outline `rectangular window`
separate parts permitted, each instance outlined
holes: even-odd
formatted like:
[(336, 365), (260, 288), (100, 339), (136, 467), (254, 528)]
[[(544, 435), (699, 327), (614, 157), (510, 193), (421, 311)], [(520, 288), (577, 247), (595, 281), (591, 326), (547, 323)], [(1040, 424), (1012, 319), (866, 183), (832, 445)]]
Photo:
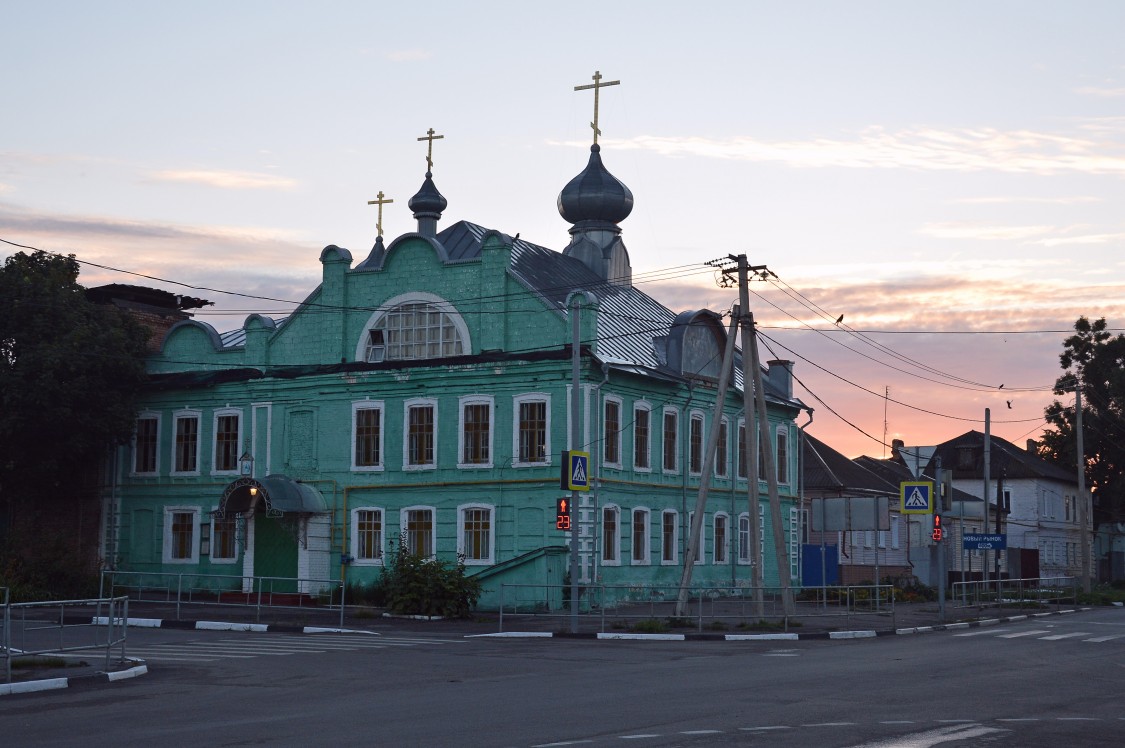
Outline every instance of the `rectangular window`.
[(662, 564), (676, 564), (678, 557), (678, 525), (676, 511), (663, 511), (661, 519), (661, 558)]
[(726, 456), (727, 452), (728, 430), (728, 424), (724, 419), (720, 424), (719, 428), (718, 439), (715, 456), (715, 461), (714, 472), (717, 477), (726, 477), (727, 473), (727, 463)]
[(367, 562), (380, 561), (383, 556), (383, 514), (381, 509), (358, 509), (354, 512), (353, 535), (353, 557), (358, 562)]
[(461, 461), (462, 465), (486, 465), (491, 464), (491, 402), (467, 402), (462, 404), (462, 440)]
[(467, 564), (486, 564), (492, 562), (492, 507), (485, 507), (474, 506), (461, 508), (460, 535), (459, 551)]
[[(703, 547), (705, 542), (706, 532), (706, 515), (704, 515), (700, 528), (700, 534), (699, 543), (696, 545), (694, 562), (698, 564), (703, 562)], [(685, 531), (688, 535), (688, 539), (685, 544), (690, 543), (690, 539), (695, 512), (688, 512), (687, 522), (685, 527)]]
[(782, 429), (778, 429), (776, 436), (777, 443), (776, 448), (776, 466), (778, 483), (783, 484), (789, 484), (790, 480), (788, 459), (788, 432)]
[(634, 413), (634, 426), (633, 430), (634, 442), (634, 468), (640, 470), (650, 470), (650, 411), (646, 408), (635, 408)]
[(176, 415), (175, 422), (174, 465), (173, 470), (178, 473), (197, 473), (199, 469), (198, 456), (200, 432), (199, 426), (200, 420), (199, 415)]
[(432, 508), (413, 508), (404, 510), (404, 518), (403, 529), (408, 550), (413, 554), (426, 558), (432, 557), (434, 553), (434, 520)]
[(238, 413), (217, 414), (215, 421), (215, 438), (214, 471), (219, 472), (232, 472), (238, 469), (240, 433), (240, 417)]
[(713, 541), (713, 563), (718, 564), (728, 564), (728, 557), (727, 516), (723, 514), (716, 514), (714, 518)]
[(157, 472), (159, 418), (155, 416), (147, 416), (136, 419), (136, 432), (134, 450), (134, 472), (140, 474), (149, 474)]
[(214, 518), (211, 542), (211, 558), (212, 562), (227, 561), (234, 561), (237, 556), (237, 533), (238, 521), (235, 517)]
[(163, 559), (165, 563), (198, 563), (199, 544), (196, 529), (200, 509), (193, 507), (171, 507), (165, 507), (163, 535)]
[(620, 439), (621, 417), (621, 403), (616, 400), (606, 399), (604, 406), (603, 441), (604, 445), (603, 455), (605, 463), (611, 465), (620, 465), (621, 461)]
[(547, 462), (547, 402), (543, 400), (528, 400), (519, 402), (518, 409), (518, 462), (531, 464)]
[(633, 564), (647, 564), (649, 560), (649, 512), (644, 509), (634, 509), (632, 513), (632, 553), (631, 557)]
[(739, 424), (738, 428), (737, 443), (737, 477), (744, 480), (747, 476), (747, 443), (746, 426), (744, 422)]
[(602, 561), (606, 564), (619, 564), (619, 539), (618, 535), (619, 523), (619, 509), (615, 506), (605, 506), (602, 511), (602, 526), (601, 530), (602, 548)]
[(677, 468), (677, 441), (678, 419), (676, 411), (664, 411), (663, 418), (663, 471), (668, 472), (675, 472)]
[(435, 406), (431, 404), (408, 405), (407, 414), (407, 466), (421, 467), (422, 466), (435, 466)]
[(689, 440), (689, 470), (691, 474), (700, 474), (702, 471), (703, 449), (703, 426), (704, 424), (702, 415), (692, 415), (690, 419)]
[(748, 513), (744, 513), (739, 516), (738, 523), (738, 563), (743, 564), (750, 564), (750, 522)]
[(382, 455), (383, 438), (382, 433), (382, 406), (365, 403), (358, 403), (353, 406), (354, 434), (354, 468), (379, 468), (383, 466)]

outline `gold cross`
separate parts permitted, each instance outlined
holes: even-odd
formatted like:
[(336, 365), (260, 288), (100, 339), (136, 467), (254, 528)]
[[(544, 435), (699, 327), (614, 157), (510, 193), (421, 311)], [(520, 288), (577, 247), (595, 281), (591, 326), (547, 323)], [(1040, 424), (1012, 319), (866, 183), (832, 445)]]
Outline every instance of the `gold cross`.
[(433, 128), (429, 128), (426, 136), (417, 138), (418, 141), (428, 140), (427, 163), (427, 170), (432, 172), (432, 147), (434, 139), (443, 139), (445, 135), (435, 135), (435, 132)]
[(611, 86), (620, 84), (619, 80), (605, 82), (601, 82), (602, 77), (599, 70), (592, 77), (595, 83), (579, 86), (575, 86), (574, 91), (594, 89), (594, 117), (590, 125), (594, 132), (594, 144), (597, 144), (598, 137), (601, 133), (598, 127), (599, 103), (599, 91), (601, 87)]
[(381, 237), (383, 235), (382, 220), (382, 213), (383, 205), (386, 204), (393, 203), (394, 199), (385, 199), (382, 190), (377, 195), (377, 199), (372, 201), (368, 201), (369, 205), (374, 204), (378, 204), (377, 232), (377, 236)]

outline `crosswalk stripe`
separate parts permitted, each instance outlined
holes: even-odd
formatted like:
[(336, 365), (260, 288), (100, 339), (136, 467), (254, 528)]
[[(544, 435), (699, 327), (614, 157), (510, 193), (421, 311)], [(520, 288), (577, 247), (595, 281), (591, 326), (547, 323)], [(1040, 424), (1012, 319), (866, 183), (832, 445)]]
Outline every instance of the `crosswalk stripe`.
[(1094, 642), (1098, 643), (1112, 640), (1120, 638), (1125, 635), (1125, 634), (1116, 635), (1097, 637), (1086, 639), (1083, 641), (1090, 642)]
[(1041, 634), (1049, 633), (1049, 630), (1031, 630), (1002, 635), (998, 638), (1016, 638), (1036, 635)]
[(1008, 629), (985, 629), (981, 630), (971, 631), (970, 632), (954, 634), (955, 637), (967, 637), (996, 634), (1002, 631), (1006, 631)]
[(1074, 632), (1076, 633), (1063, 634), (1041, 637), (1040, 640), (1049, 641), (1053, 641), (1084, 636), (1089, 636), (1091, 632)]

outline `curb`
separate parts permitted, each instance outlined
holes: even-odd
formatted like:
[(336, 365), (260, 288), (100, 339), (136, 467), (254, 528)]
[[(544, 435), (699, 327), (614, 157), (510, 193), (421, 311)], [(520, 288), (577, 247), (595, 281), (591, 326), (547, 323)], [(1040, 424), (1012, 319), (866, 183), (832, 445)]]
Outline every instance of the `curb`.
[[(114, 619), (114, 625), (142, 628), (157, 628), (191, 630), (253, 632), (260, 633), (273, 632), (314, 634), (319, 633), (351, 633), (381, 636), (380, 633), (365, 630), (315, 626), (301, 626), (285, 624), (264, 624), (199, 620), (181, 620), (138, 618), (123, 619)], [(109, 617), (69, 617), (63, 619), (66, 624), (90, 624), (98, 626), (109, 626)]]
[(134, 678), (148, 673), (147, 665), (142, 660), (130, 659), (135, 665), (125, 670), (110, 672), (99, 672), (94, 674), (64, 678), (54, 678), (20, 682), (8, 684), (0, 684), (0, 696), (72, 688), (85, 688)]

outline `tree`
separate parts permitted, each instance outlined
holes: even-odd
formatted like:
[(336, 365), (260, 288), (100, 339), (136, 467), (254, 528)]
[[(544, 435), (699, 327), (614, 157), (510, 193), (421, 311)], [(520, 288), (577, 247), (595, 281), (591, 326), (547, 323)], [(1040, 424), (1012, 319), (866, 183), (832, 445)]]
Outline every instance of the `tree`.
[[(1125, 335), (1114, 336), (1108, 331), (1105, 317), (1092, 322), (1083, 316), (1074, 324), (1075, 334), (1066, 339), (1060, 361), (1065, 373), (1056, 380), (1054, 390), (1056, 395), (1074, 392), (1077, 381), (1082, 385), (1082, 402), (1083, 434), (1087, 485), (1095, 491), (1094, 523), (1125, 521), (1125, 482), (1122, 471), (1125, 467)], [(1055, 429), (1045, 431), (1038, 450), (1040, 455), (1068, 468), (1077, 468), (1077, 447), (1074, 406), (1056, 400), (1045, 409), (1045, 418)]]
[(88, 486), (111, 446), (126, 442), (133, 432), (135, 417), (134, 397), (144, 381), (145, 329), (113, 306), (92, 304), (77, 281), (80, 266), (74, 258), (37, 251), (9, 256), (0, 270), (0, 541), (10, 546), (18, 530), (36, 533), (33, 545), (47, 544), (43, 532), (64, 530), (66, 501), (89, 495)]

